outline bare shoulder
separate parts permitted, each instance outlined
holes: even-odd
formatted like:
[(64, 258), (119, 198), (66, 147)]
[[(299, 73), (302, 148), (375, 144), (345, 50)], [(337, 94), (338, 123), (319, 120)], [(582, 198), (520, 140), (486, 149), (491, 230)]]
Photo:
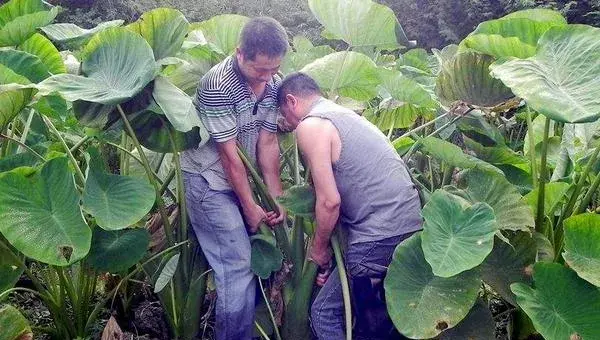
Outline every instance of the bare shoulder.
[(327, 119), (322, 118), (318, 117), (307, 117), (297, 126), (296, 131), (298, 138), (321, 138), (329, 136), (330, 137), (335, 128), (331, 122)]

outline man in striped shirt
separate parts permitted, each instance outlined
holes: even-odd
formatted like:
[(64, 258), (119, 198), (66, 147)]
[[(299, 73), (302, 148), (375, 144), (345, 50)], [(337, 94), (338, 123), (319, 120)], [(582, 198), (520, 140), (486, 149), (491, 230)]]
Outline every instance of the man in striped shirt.
[(287, 36), (283, 27), (275, 20), (264, 16), (250, 20), (243, 28), (239, 45), (234, 54), (212, 68), (200, 81), (195, 99), (197, 111), (210, 136), (208, 143), (182, 153), (182, 160), (187, 202), (191, 224), (206, 257), (214, 271), (217, 291), (216, 322), (216, 339), (250, 339), (252, 335), (255, 303), (255, 279), (250, 267), (251, 248), (247, 230), (254, 233), (261, 221), (274, 225), (284, 220), (284, 214), (264, 211), (254, 200), (244, 165), (237, 153), (238, 144), (248, 153), (250, 160), (259, 166), (270, 194), (275, 197), (282, 194), (279, 170), (279, 147), (276, 133), (278, 111), (276, 97), (280, 79), (276, 74), (288, 47)]

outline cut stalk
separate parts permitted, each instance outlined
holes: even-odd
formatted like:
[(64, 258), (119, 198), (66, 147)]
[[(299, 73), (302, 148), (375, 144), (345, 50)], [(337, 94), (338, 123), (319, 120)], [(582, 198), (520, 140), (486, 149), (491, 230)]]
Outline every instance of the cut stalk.
[[(269, 193), (264, 183), (258, 173), (242, 150), (238, 147), (237, 151), (240, 158), (249, 172), (256, 186), (256, 189), (266, 209), (270, 211), (273, 211), (279, 214), (279, 210), (277, 204)], [(278, 245), (282, 250), (285, 258), (291, 259), (292, 255), (292, 251), (283, 222), (273, 228)]]

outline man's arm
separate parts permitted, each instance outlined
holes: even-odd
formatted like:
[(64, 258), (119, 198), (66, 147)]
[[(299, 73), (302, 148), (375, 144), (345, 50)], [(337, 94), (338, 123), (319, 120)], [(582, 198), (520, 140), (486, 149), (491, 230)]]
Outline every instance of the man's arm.
[[(282, 184), (280, 179), (279, 162), (279, 146), (277, 134), (261, 128), (259, 135), (257, 145), (257, 160), (269, 193), (273, 197), (277, 197), (283, 194)], [(281, 222), (285, 219), (285, 214), (283, 208), (279, 206), (280, 212), (277, 218), (269, 221), (269, 224), (273, 225)]]
[(246, 223), (250, 226), (251, 231), (255, 231), (262, 220), (266, 220), (266, 215), (263, 209), (258, 206), (254, 200), (248, 180), (246, 170), (237, 152), (236, 138), (238, 131), (237, 120), (231, 99), (221, 88), (213, 86), (205, 86), (201, 85), (198, 90), (194, 101), (197, 111), (202, 122), (209, 132), (212, 138), (216, 143), (220, 159), (226, 175), (241, 204)]
[(255, 232), (260, 222), (267, 219), (267, 215), (264, 211), (254, 200), (248, 179), (246, 169), (242, 161), (237, 152), (237, 144), (235, 138), (221, 143), (217, 143), (217, 147), (222, 165), (231, 185), (239, 200), (247, 223), (250, 227), (252, 232)]
[(303, 121), (297, 128), (297, 136), (299, 147), (306, 159), (312, 175), (316, 196), (316, 204), (315, 209), (316, 225), (315, 234), (309, 255), (312, 261), (323, 267), (327, 266), (331, 258), (329, 247), (330, 238), (338, 220), (341, 201), (333, 173), (332, 162), (332, 134), (335, 133), (334, 128), (330, 123), (326, 123), (317, 118), (310, 118)]

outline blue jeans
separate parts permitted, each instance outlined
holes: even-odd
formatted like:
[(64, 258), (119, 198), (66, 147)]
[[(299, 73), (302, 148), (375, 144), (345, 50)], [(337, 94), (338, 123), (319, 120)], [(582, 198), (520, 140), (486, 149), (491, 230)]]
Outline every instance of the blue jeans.
[[(317, 338), (330, 340), (345, 339), (345, 328), (344, 307), (341, 283), (337, 267), (335, 268), (318, 294), (311, 308), (311, 325)], [(382, 277), (386, 272), (396, 246), (413, 233), (403, 235), (397, 236), (378, 241), (350, 244), (346, 253), (346, 266), (349, 277)]]
[(210, 189), (208, 183), (201, 175), (184, 172), (184, 182), (186, 199), (190, 221), (199, 243), (208, 261), (214, 272), (217, 293), (215, 334), (218, 340), (248, 339), (252, 337), (255, 308), (255, 287), (256, 283), (251, 268), (251, 246), (237, 197), (233, 191), (217, 191)]

